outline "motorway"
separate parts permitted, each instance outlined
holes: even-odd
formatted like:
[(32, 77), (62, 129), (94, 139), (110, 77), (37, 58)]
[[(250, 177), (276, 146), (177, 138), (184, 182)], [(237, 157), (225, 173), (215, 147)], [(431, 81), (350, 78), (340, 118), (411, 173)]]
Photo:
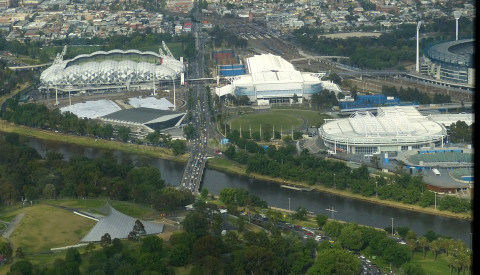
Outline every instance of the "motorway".
[[(182, 189), (187, 190), (195, 194), (199, 193), (207, 158), (207, 142), (211, 132), (210, 128), (211, 122), (207, 103), (207, 95), (205, 91), (205, 87), (204, 82), (200, 81), (192, 84), (192, 95), (193, 103), (190, 110), (192, 114), (193, 120), (189, 122), (195, 127), (196, 136), (190, 140), (189, 150), (190, 156), (184, 171), (180, 185)], [(204, 74), (204, 62), (205, 40), (204, 34), (201, 30), (201, 15), (197, 7), (194, 16), (198, 19), (192, 26), (192, 31), (195, 36), (196, 49), (197, 55), (196, 59), (191, 62), (192, 71), (191, 78), (203, 78)]]

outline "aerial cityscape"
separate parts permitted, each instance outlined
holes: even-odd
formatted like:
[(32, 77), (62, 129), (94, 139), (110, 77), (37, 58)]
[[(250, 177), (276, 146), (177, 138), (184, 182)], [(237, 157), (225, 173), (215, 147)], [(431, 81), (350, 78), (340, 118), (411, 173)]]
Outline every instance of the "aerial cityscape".
[(368, 274), (476, 274), (472, 255), (475, 237), (473, 220), (474, 192), (474, 126), (476, 1), (470, 0), (5, 0), (0, 0), (0, 274)]

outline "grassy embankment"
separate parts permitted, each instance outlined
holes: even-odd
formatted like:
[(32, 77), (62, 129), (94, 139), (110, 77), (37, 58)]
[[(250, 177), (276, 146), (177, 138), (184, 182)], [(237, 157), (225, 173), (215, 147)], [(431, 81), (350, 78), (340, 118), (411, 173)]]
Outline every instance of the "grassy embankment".
[(137, 154), (160, 158), (180, 162), (186, 162), (188, 157), (187, 154), (176, 156), (168, 149), (164, 148), (147, 146), (99, 139), (97, 140), (91, 137), (80, 136), (57, 133), (32, 128), (19, 125), (15, 125), (2, 120), (0, 120), (0, 132), (11, 133), (17, 133), (22, 136), (32, 137), (45, 140), (73, 144), (83, 146), (112, 150), (120, 150), (128, 153)]

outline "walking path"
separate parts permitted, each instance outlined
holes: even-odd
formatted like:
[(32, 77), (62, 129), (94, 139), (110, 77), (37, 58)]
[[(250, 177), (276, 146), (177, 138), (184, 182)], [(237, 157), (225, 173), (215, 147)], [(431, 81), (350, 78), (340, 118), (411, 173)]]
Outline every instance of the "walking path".
[(3, 237), (8, 239), (15, 229), (20, 222), (23, 217), (24, 217), (25, 213), (21, 213), (17, 215), (16, 215), (14, 219), (11, 223), (8, 224), (7, 228), (3, 233), (2, 235)]

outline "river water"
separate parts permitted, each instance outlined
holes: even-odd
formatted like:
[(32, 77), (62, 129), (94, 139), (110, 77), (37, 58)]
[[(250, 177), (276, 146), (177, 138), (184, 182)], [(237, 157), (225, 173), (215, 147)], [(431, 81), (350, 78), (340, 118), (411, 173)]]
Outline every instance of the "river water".
[[(208, 189), (210, 193), (218, 194), (222, 188), (242, 188), (266, 201), (270, 206), (294, 210), (301, 206), (317, 214), (324, 214), (332, 217), (330, 209), (334, 209), (334, 219), (380, 228), (391, 226), (393, 217), (394, 226), (407, 226), (419, 236), (430, 230), (442, 235), (463, 240), (469, 247), (471, 243), (471, 234), (472, 230), (470, 221), (450, 218), (390, 207), (319, 192), (307, 192), (281, 188), (278, 184), (249, 178), (244, 176), (233, 175), (210, 169), (205, 169), (203, 187)], [(29, 138), (26, 143), (34, 148), (43, 156), (49, 149), (63, 154), (67, 160), (71, 155), (82, 154), (90, 158), (94, 158), (102, 154), (102, 150), (94, 148), (54, 142), (49, 142), (39, 139)], [(151, 165), (158, 168), (167, 185), (179, 186), (185, 164), (161, 159), (150, 159)], [(114, 154), (120, 162), (123, 159), (130, 159), (135, 162), (141, 157), (114, 150)]]

